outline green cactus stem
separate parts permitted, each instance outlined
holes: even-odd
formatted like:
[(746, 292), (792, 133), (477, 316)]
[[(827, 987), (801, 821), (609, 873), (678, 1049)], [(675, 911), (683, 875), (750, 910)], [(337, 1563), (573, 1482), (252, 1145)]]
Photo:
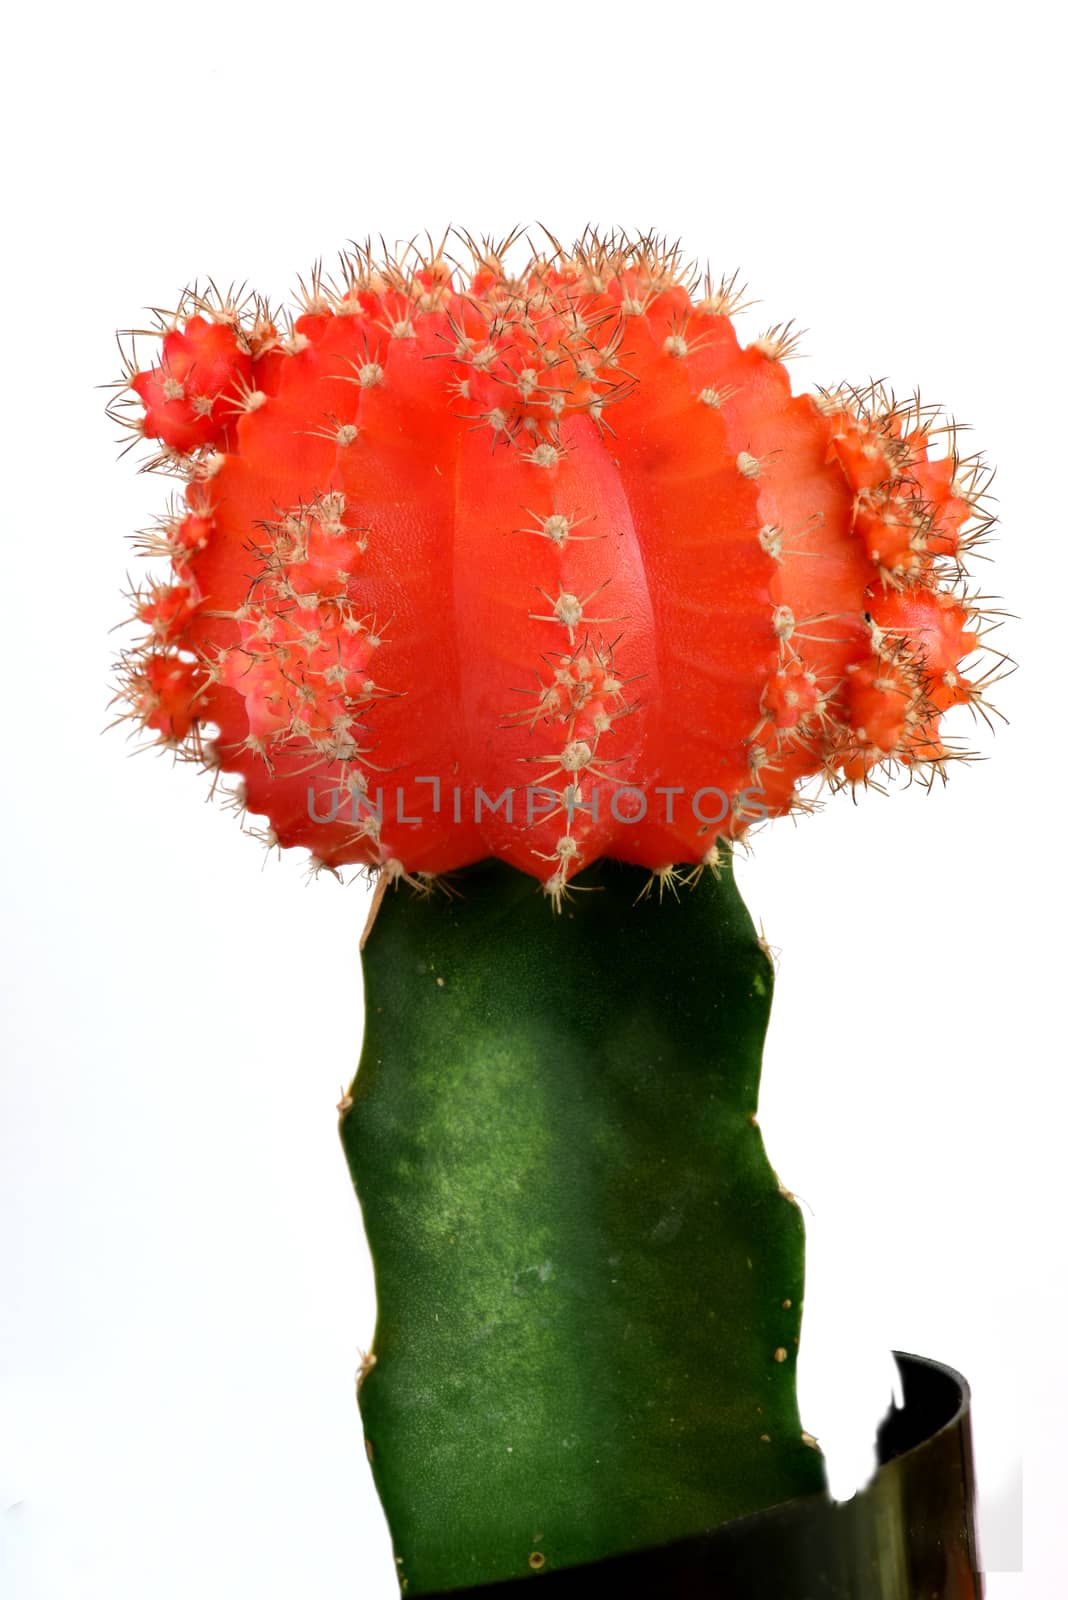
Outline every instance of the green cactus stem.
[(768, 1162), (755, 1116), (773, 970), (737, 890), (729, 860), (691, 887), (650, 896), (644, 869), (603, 861), (556, 917), (524, 874), (495, 861), (465, 871), (456, 898), (385, 892), (364, 952), (367, 1023), (362, 1057), (340, 1124), (374, 1262), (379, 1316), (358, 1394), (369, 1459), (390, 1526), (402, 1591), (410, 1595), (544, 1572), (685, 1536), (824, 1487), (823, 1459), (800, 1429), (795, 1376), (803, 1287), (803, 1219)]

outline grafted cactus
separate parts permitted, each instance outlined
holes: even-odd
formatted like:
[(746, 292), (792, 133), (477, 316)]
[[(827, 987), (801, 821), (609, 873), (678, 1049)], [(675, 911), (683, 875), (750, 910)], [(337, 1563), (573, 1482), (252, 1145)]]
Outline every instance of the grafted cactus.
[[(440, 251), (345, 255), (336, 283), (316, 271), (292, 320), (255, 298), (191, 292), (157, 330), (162, 344), (143, 370), (132, 347), (116, 410), (186, 489), (142, 545), (172, 568), (134, 598), (145, 636), (122, 658), (123, 715), (235, 783), (235, 805), (264, 818), (267, 843), (308, 848), (315, 868), (358, 865), (380, 874), (375, 931), (365, 954), (369, 1014), (363, 1063), (342, 1105), (342, 1128), (375, 1259), (380, 1319), (360, 1389), (371, 1461), (394, 1534), (401, 1583), (411, 1593), (527, 1574), (675, 1537), (819, 1487), (821, 1459), (800, 1429), (793, 1381), (803, 1284), (801, 1219), (765, 1158), (754, 1116), (772, 972), (732, 883), (730, 848), (757, 822), (812, 806), (806, 785), (865, 786), (896, 772), (931, 782), (964, 753), (942, 734), (942, 716), (961, 704), (984, 716), (992, 669), (971, 668), (984, 626), (963, 562), (989, 525), (982, 460), (958, 458), (953, 426), (915, 396), (901, 404), (881, 383), (793, 396), (785, 365), (796, 341), (789, 325), (741, 345), (736, 282), (702, 278), (661, 241), (589, 234), (513, 266), (514, 244), (467, 243), (466, 271)], [(443, 896), (383, 898), (400, 879)], [(533, 877), (561, 917), (529, 894)]]

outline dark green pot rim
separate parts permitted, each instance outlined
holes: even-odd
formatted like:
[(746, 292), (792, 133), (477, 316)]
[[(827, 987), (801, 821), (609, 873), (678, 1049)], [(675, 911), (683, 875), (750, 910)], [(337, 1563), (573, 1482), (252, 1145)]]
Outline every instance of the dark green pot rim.
[(534, 1572), (521, 1579), (447, 1591), (466, 1600), (514, 1595), (519, 1586), (534, 1583), (553, 1600), (628, 1594), (714, 1600), (979, 1600), (983, 1593), (975, 1528), (975, 1496), (969, 1386), (953, 1368), (925, 1358), (896, 1351), (904, 1405), (891, 1408), (876, 1435), (879, 1466), (870, 1484), (850, 1501), (837, 1504), (827, 1494), (794, 1500), (681, 1541), (562, 1570)]

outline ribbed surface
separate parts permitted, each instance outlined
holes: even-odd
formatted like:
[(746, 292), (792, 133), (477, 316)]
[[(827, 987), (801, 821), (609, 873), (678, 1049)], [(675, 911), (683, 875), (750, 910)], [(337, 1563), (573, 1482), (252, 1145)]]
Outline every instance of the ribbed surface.
[(558, 900), (570, 875), (604, 854), (659, 868), (716, 859), (716, 841), (740, 837), (754, 821), (793, 809), (805, 777), (863, 783), (877, 767), (903, 765), (931, 778), (950, 758), (938, 725), (948, 706), (983, 699), (958, 666), (976, 648), (976, 610), (958, 594), (961, 552), (981, 531), (978, 462), (928, 458), (940, 421), (917, 401), (899, 407), (882, 391), (793, 398), (783, 360), (793, 343), (786, 330), (741, 348), (731, 319), (732, 289), (690, 283), (679, 260), (652, 241), (604, 244), (591, 237), (573, 251), (533, 260), (515, 274), (485, 251), (464, 278), (442, 262), (351, 260), (337, 289), (316, 280), (288, 337), (261, 305), (190, 300), (164, 335), (159, 364), (129, 376), (135, 431), (159, 442), (157, 465), (186, 477), (185, 503), (146, 542), (172, 559), (173, 583), (150, 585), (136, 603), (150, 636), (123, 660), (129, 712), (164, 740), (242, 780), (241, 803), (269, 820), (269, 841), (308, 847), (321, 864), (372, 863), (409, 874), (436, 874), (493, 855), (538, 876)]

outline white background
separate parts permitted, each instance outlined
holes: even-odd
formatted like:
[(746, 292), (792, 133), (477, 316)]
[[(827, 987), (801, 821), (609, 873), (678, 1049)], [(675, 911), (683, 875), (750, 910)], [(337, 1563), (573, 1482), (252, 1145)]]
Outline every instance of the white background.
[[(117, 462), (99, 384), (117, 371), (112, 335), (208, 272), (283, 297), (312, 262), (371, 232), (393, 240), (454, 222), (491, 234), (540, 220), (570, 239), (588, 222), (666, 231), (719, 271), (739, 268), (763, 303), (744, 320), (751, 337), (792, 316), (807, 330), (796, 385), (883, 377), (948, 405), (997, 464), (1002, 530), (981, 583), (1021, 616), (1002, 631), (1023, 669), (1000, 690), (1010, 722), (944, 793), (840, 798), (818, 817), (767, 830), (739, 874), (751, 908), (782, 956), (760, 1119), (774, 1163), (807, 1206), (810, 1272), (800, 1376), (805, 1423), (829, 1448), (837, 1487), (849, 1492), (886, 1399), (886, 1350), (901, 1346), (956, 1364), (972, 1379), (984, 1542), (993, 1596), (1057, 1596), (1064, 1537), (1053, 1505), (1064, 1428), (1062, 967), (1064, 745), (1064, 263), (1058, 231), (1063, 43), (1033, 5), (897, 4), (890, 6), (589, 7), (357, 8), (27, 8), (8, 26), (4, 146), (13, 167), (4, 258), (3, 738), (4, 1068), (0, 1130), (0, 1592), (17, 1600), (392, 1596), (391, 1555), (363, 1456), (352, 1374), (374, 1326), (369, 1264), (336, 1135), (334, 1104), (358, 1057), (361, 998), (356, 956), (365, 891), (305, 881), (298, 860), (264, 864), (192, 772), (100, 736), (132, 531), (161, 510), (167, 486)], [(1021, 1567), (1020, 1482), (1025, 1443), (1028, 1469), (1026, 1580)]]

